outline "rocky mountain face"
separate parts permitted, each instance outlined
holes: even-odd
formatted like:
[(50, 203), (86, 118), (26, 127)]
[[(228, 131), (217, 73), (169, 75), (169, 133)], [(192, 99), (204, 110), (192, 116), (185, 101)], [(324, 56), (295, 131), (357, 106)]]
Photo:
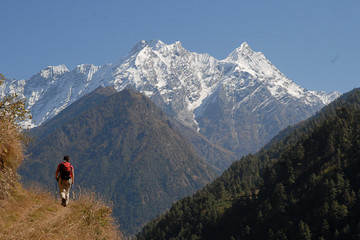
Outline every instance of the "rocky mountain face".
[(215, 178), (214, 170), (200, 157), (196, 153), (191, 143), (177, 131), (166, 114), (144, 95), (129, 89), (117, 92), (112, 88), (99, 88), (75, 102), (55, 117), (38, 127), (32, 129), (31, 134), (36, 137), (32, 145), (28, 146), (27, 158), (20, 170), (24, 182), (38, 182), (52, 187), (54, 183), (54, 173), (64, 154), (69, 154), (76, 173), (76, 186), (93, 189), (107, 200), (111, 200), (114, 205), (114, 216), (119, 220), (120, 228), (126, 233), (135, 234), (143, 224), (170, 207), (173, 202), (194, 192)]
[(36, 125), (40, 125), (55, 116), (76, 100), (100, 86), (113, 86), (118, 92), (129, 86), (146, 95), (170, 116), (175, 117), (184, 124), (191, 127), (202, 134), (212, 142), (236, 153), (238, 157), (257, 150), (269, 140), (280, 130), (286, 126), (307, 118), (337, 97), (340, 93), (330, 93), (309, 91), (297, 85), (285, 76), (260, 52), (254, 52), (246, 42), (223, 59), (219, 60), (207, 54), (201, 54), (189, 51), (183, 48), (180, 42), (168, 45), (157, 41), (142, 41), (135, 45), (128, 55), (116, 62), (102, 66), (86, 65), (80, 65), (70, 71), (63, 65), (48, 67), (26, 80), (13, 80), (0, 90), (2, 94), (15, 91), (28, 99), (28, 109), (32, 112)]

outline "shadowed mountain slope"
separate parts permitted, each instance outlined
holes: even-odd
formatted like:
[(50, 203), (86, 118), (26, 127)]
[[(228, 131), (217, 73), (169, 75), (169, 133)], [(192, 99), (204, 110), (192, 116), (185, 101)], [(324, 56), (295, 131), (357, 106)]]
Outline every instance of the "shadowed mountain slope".
[[(77, 116), (94, 106), (102, 103), (109, 96), (117, 92), (113, 87), (109, 86), (108, 88), (100, 87), (80, 99), (66, 108), (53, 118), (36, 128), (29, 130), (29, 133), (37, 139), (42, 139), (57, 129), (68, 123)], [(231, 163), (237, 159), (234, 153), (212, 143), (206, 138), (191, 128), (184, 125), (174, 118), (169, 117), (172, 126), (192, 143), (198, 155), (202, 157), (220, 173), (226, 169)]]
[[(76, 183), (84, 187), (92, 188), (114, 203), (114, 215), (119, 221), (121, 229), (128, 233), (134, 233), (144, 223), (170, 207), (171, 203), (185, 196), (193, 193), (215, 177), (213, 170), (195, 152), (194, 148), (188, 140), (180, 135), (172, 125), (168, 117), (154, 104), (146, 97), (129, 89), (108, 96), (99, 103), (92, 106), (65, 123), (44, 138), (34, 142), (29, 148), (29, 157), (21, 171), (24, 181), (37, 181), (52, 186), (56, 166), (65, 154), (70, 154), (76, 173)], [(47, 123), (51, 125), (51, 120)]]
[(103, 88), (104, 87), (99, 87), (91, 93), (86, 95), (77, 101), (76, 104), (73, 104), (66, 108), (53, 118), (49, 121), (45, 122), (34, 130), (30, 129), (30, 134), (39, 139), (46, 137), (49, 134), (54, 131), (58, 128), (72, 120), (74, 118), (90, 108), (100, 103), (107, 97), (117, 92), (113, 87), (109, 87)]

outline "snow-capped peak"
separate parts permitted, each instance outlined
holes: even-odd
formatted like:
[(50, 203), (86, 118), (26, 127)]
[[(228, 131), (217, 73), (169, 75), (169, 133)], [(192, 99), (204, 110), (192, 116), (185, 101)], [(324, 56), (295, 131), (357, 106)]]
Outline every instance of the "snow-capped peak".
[(177, 55), (181, 52), (183, 53), (187, 51), (182, 47), (182, 45), (180, 41), (178, 41), (172, 44), (166, 44), (159, 40), (151, 40), (147, 41), (143, 40), (136, 44), (130, 52), (129, 56), (139, 54), (140, 52), (144, 50), (149, 51), (155, 51), (165, 55), (167, 55), (170, 53), (174, 53)]
[(238, 51), (244, 53), (242, 54), (246, 54), (250, 52), (254, 52), (253, 51), (250, 46), (249, 46), (247, 42), (243, 42), (245, 43), (242, 43), (240, 47), (237, 49)]
[(163, 41), (157, 40), (150, 40), (148, 41), (142, 40), (135, 45), (130, 52), (130, 55), (132, 55), (139, 52), (143, 49), (147, 47), (149, 47), (155, 50), (159, 49), (167, 45), (162, 42)]
[[(150, 97), (158, 104), (168, 110), (180, 120), (190, 125), (196, 124), (195, 112), (200, 113), (202, 108), (216, 99), (215, 94), (224, 93), (237, 107), (244, 102), (240, 98), (246, 99), (245, 94), (251, 95), (263, 89), (264, 95), (269, 94), (277, 100), (292, 99), (291, 101), (304, 100), (303, 102), (311, 105), (318, 100), (319, 93), (312, 93), (298, 86), (286, 77), (260, 52), (254, 52), (246, 41), (225, 59), (221, 61), (207, 54), (200, 54), (184, 49), (180, 41), (168, 45), (159, 40), (152, 40), (148, 41), (142, 40), (135, 45), (129, 55), (116, 62), (101, 66), (96, 66), (89, 64), (81, 64), (69, 72), (65, 65), (49, 66), (26, 81), (14, 84), (13, 88), (16, 89), (28, 99), (28, 110), (32, 111), (35, 120), (39, 124), (53, 117), (60, 111), (80, 97), (100, 86), (113, 86), (119, 91), (130, 85)], [(324, 103), (333, 98), (324, 93)]]
[(81, 73), (86, 73), (90, 70), (99, 68), (92, 64), (80, 64), (82, 65), (77, 65), (76, 69), (75, 70), (76, 72)]
[[(219, 60), (206, 53), (202, 54), (191, 52), (183, 48), (180, 41), (168, 45), (158, 40), (137, 42), (130, 54), (116, 62), (100, 66), (96, 66), (89, 64), (83, 64), (70, 71), (63, 65), (48, 67), (27, 80), (13, 81), (12, 85), (2, 89), (3, 95), (13, 91), (27, 98), (27, 108), (32, 113), (35, 125), (39, 125), (55, 116), (61, 111), (81, 97), (101, 86), (112, 86), (118, 91), (130, 86), (148, 96), (160, 107), (186, 125), (190, 126), (202, 133), (210, 140), (240, 155), (251, 145), (250, 151), (254, 151), (282, 128), (308, 117), (339, 95), (338, 93), (329, 94), (321, 92), (309, 91), (297, 85), (283, 74), (260, 52), (254, 52), (246, 41), (223, 60)], [(249, 136), (254, 136), (253, 140), (249, 141)]]
[(240, 67), (242, 71), (246, 71), (256, 75), (260, 74), (265, 77), (271, 77), (275, 74), (281, 74), (279, 70), (264, 56), (262, 52), (254, 52), (246, 41), (242, 45), (230, 53), (226, 59), (222, 60), (222, 62), (235, 64)]
[(231, 52), (225, 60), (230, 61), (238, 62), (239, 60), (242, 61), (244, 57), (248, 56), (249, 55), (253, 55), (254, 53), (254, 52), (248, 44), (249, 43), (245, 42), (241, 44), (240, 47), (237, 48)]
[(55, 75), (61, 75), (69, 71), (65, 65), (60, 65), (56, 66), (49, 66), (46, 68), (40, 71), (40, 76), (45, 77), (43, 78), (48, 78)]

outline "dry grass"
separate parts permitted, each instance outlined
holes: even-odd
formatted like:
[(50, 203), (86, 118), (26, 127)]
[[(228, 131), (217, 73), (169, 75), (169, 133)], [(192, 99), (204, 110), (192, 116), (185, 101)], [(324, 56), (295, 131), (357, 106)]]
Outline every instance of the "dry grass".
[[(81, 193), (77, 200), (70, 206), (74, 211), (72, 212), (70, 224), (77, 225), (79, 230), (78, 232), (78, 240), (81, 237), (85, 237), (82, 239), (120, 239), (120, 233), (117, 229), (117, 227), (114, 223), (114, 220), (111, 216), (112, 210), (109, 206), (105, 204), (101, 197), (93, 192), (89, 191), (86, 191)], [(90, 232), (87, 230), (89, 229), (93, 230)]]
[(53, 196), (39, 189), (25, 190), (19, 187), (16, 192), (13, 192), (11, 197), (6, 200), (0, 200), (0, 239), (80, 239), (122, 239), (120, 232), (117, 229), (111, 216), (111, 209), (104, 204), (94, 193), (82, 194), (77, 201), (71, 201), (68, 207), (62, 207), (59, 202), (55, 201)]
[(13, 125), (4, 123), (0, 118), (0, 239), (12, 239), (16, 240), (29, 239), (45, 240), (50, 239), (74, 239), (78, 240), (99, 239), (123, 239), (120, 233), (117, 229), (111, 216), (111, 208), (105, 205), (97, 195), (93, 193), (83, 193), (79, 196), (77, 201), (72, 201), (68, 207), (62, 207), (59, 201), (55, 201), (54, 196), (38, 188), (34, 188), (30, 190), (25, 190), (19, 183), (16, 171), (23, 159), (22, 133)]
[(18, 181), (18, 176), (16, 173), (17, 168), (19, 167), (23, 159), (22, 135), (14, 125), (8, 122), (0, 121), (0, 199), (4, 199), (10, 196), (11, 191), (15, 188)]
[(23, 139), (23, 134), (19, 131), (17, 127), (9, 122), (4, 122), (0, 121), (0, 169), (8, 168), (15, 170), (19, 167), (22, 161), (23, 157), (23, 148), (21, 140)]

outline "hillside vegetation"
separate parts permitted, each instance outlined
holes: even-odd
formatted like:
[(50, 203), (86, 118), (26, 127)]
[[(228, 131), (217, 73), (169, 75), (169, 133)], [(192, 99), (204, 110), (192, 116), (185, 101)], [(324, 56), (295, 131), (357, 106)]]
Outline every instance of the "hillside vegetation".
[(120, 232), (118, 231), (111, 215), (112, 212), (110, 208), (100, 201), (94, 195), (90, 194), (81, 195), (76, 201), (71, 201), (68, 207), (62, 207), (59, 201), (55, 201), (54, 197), (47, 192), (35, 189), (31, 190), (26, 190), (18, 186), (16, 190), (12, 191), (12, 195), (7, 199), (0, 200), (0, 239), (69, 239), (122, 239)]
[(18, 176), (15, 171), (21, 163), (23, 155), (22, 152), (22, 145), (16, 128), (11, 127), (11, 123), (0, 122), (0, 127), (1, 131), (0, 136), (1, 143), (0, 164), (0, 239), (63, 239), (69, 237), (72, 239), (121, 239), (121, 235), (118, 231), (113, 219), (111, 216), (112, 210), (107, 206), (94, 194), (81, 194), (76, 201), (72, 201), (69, 206), (65, 208), (60, 205), (60, 200), (56, 201), (53, 195), (47, 192), (37, 189), (28, 190), (24, 189), (18, 181)]
[[(112, 210), (107, 206), (94, 194), (81, 194), (76, 201), (72, 201), (68, 207), (61, 207), (60, 201), (55, 201), (54, 196), (44, 191), (34, 188), (30, 190), (24, 189), (19, 182), (19, 177), (16, 172), (23, 160), (23, 143), (26, 138), (22, 133), (21, 128), (18, 124), (19, 120), (29, 117), (24, 109), (24, 101), (14, 95), (6, 97), (0, 101), (0, 239), (100, 239), (122, 239), (121, 235), (111, 216)], [(1, 79), (0, 86), (5, 79), (0, 73)]]
[(138, 239), (360, 239), (360, 121), (360, 89), (356, 89), (342, 97), (324, 109), (314, 117), (281, 133), (274, 141), (255, 155), (249, 155), (234, 163), (223, 175), (191, 197), (187, 197), (173, 204), (172, 208), (165, 214), (158, 217), (144, 227), (142, 232), (138, 234)]

